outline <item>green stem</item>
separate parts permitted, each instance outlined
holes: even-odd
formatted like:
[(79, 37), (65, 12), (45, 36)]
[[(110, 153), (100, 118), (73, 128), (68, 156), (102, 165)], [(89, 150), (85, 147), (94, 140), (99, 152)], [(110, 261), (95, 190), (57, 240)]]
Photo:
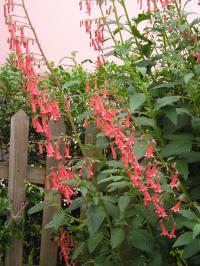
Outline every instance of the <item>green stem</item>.
[(120, 23), (118, 14), (117, 9), (115, 2), (115, 0), (112, 0), (114, 11), (115, 16), (118, 29), (120, 36), (120, 38), (123, 45), (124, 43), (121, 31)]
[(47, 59), (43, 50), (39, 41), (39, 39), (35, 30), (32, 23), (28, 12), (25, 5), (24, 0), (22, 0), (22, 5), (27, 19), (34, 36), (35, 39), (41, 54), (47, 67), (51, 73), (52, 76), (56, 85), (56, 86), (61, 87), (60, 84), (59, 80), (57, 78), (54, 73), (54, 71)]
[(100, 4), (99, 6), (103, 20), (106, 26), (113, 41), (116, 46), (118, 46), (117, 42), (114, 37), (114, 35), (113, 35), (110, 27), (108, 23), (107, 24), (107, 20), (104, 13), (102, 8)]

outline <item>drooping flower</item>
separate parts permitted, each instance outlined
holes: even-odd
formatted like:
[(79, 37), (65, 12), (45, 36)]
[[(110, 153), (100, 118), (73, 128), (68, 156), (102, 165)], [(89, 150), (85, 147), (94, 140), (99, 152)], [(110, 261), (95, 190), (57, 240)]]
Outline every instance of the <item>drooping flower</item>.
[(161, 235), (166, 236), (168, 236), (168, 232), (164, 225), (162, 220), (161, 219), (160, 225), (162, 230)]
[(180, 207), (182, 203), (182, 199), (181, 197), (177, 203), (176, 203), (174, 207), (171, 208), (171, 210), (175, 213), (180, 212)]
[(168, 235), (168, 236), (170, 239), (175, 238), (176, 238), (175, 232), (176, 230), (176, 226), (175, 223), (171, 231)]
[(94, 160), (92, 160), (92, 162), (90, 164), (87, 176), (88, 176), (89, 179), (93, 177), (94, 175)]
[(176, 188), (180, 187), (179, 186), (179, 183), (177, 182), (178, 180), (178, 175), (176, 174), (174, 175), (173, 176), (169, 185), (171, 189)]
[(128, 129), (130, 128), (130, 120), (131, 114), (129, 111), (125, 121), (125, 128)]
[(47, 156), (50, 157), (54, 157), (54, 150), (52, 145), (51, 142), (47, 142), (45, 145), (47, 153)]
[(60, 155), (60, 150), (59, 145), (60, 144), (56, 143), (54, 151), (54, 156), (55, 160), (61, 160), (62, 158), (61, 153)]
[(155, 144), (153, 140), (152, 143), (148, 146), (147, 151), (145, 155), (146, 158), (148, 159), (153, 157), (153, 153), (155, 146)]
[(117, 155), (115, 149), (111, 143), (110, 145), (112, 154), (113, 160), (116, 160), (117, 159)]

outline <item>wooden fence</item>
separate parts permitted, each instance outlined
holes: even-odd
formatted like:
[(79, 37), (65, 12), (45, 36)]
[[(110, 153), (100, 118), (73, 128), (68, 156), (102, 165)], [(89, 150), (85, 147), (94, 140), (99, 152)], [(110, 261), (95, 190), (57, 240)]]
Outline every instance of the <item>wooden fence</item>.
[[(26, 201), (25, 188), (25, 179), (35, 184), (45, 185), (45, 178), (48, 174), (51, 167), (56, 167), (56, 160), (47, 157), (46, 168), (27, 166), (28, 150), (29, 120), (25, 113), (21, 110), (13, 116), (11, 120), (10, 152), (9, 153), (9, 163), (0, 163), (0, 178), (4, 179), (8, 179), (8, 195), (11, 208), (11, 216), (17, 220), (24, 219), (24, 210), (23, 205)], [(51, 241), (51, 236), (52, 232), (51, 229), (45, 229), (45, 225), (50, 222), (55, 212), (54, 208), (45, 205), (43, 212), (43, 218), (40, 253), (40, 266), (57, 266), (57, 246), (55, 241)], [(14, 239), (11, 248), (6, 251), (5, 266), (23, 266), (23, 240)], [(50, 124), (52, 135), (53, 140), (61, 134), (65, 132), (65, 127), (62, 119), (56, 122), (51, 121)], [(44, 201), (48, 201), (50, 196), (45, 188)], [(60, 196), (55, 196), (55, 201), (60, 204), (61, 200)]]

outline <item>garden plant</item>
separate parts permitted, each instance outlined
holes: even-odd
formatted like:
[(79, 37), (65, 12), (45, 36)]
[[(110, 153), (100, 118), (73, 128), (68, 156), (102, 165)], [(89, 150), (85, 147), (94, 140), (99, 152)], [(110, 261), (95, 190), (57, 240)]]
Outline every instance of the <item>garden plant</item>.
[[(37, 152), (57, 160), (59, 167), (51, 169), (50, 175), (46, 177), (46, 190), (53, 195), (59, 193), (63, 198), (65, 205), (62, 209), (52, 201), (47, 203), (58, 210), (46, 228), (53, 228), (55, 232), (54, 240), (59, 246), (62, 259), (66, 265), (93, 265), (97, 266), (128, 265), (200, 265), (200, 187), (198, 170), (200, 165), (200, 42), (199, 38), (200, 22), (198, 17), (191, 18), (187, 11), (188, 1), (176, 0), (156, 0), (138, 1), (142, 12), (132, 19), (125, 0), (80, 0), (80, 9), (88, 14), (88, 18), (80, 22), (90, 39), (90, 46), (97, 52), (96, 71), (84, 71), (84, 62), (78, 64), (73, 53), (71, 58), (74, 64), (71, 70), (65, 70), (62, 66), (54, 67), (46, 57), (31, 21), (27, 10), (25, 0), (21, 0), (17, 4), (11, 0), (6, 0), (4, 7), (5, 20), (10, 34), (9, 43), (13, 55), (12, 64), (17, 68), (26, 104), (32, 118), (32, 125), (36, 132)], [(49, 125), (50, 120), (58, 121), (63, 118), (67, 127), (66, 133), (57, 139), (52, 140)], [(30, 216), (42, 210), (46, 202), (41, 202), (29, 210)], [(93, 8), (99, 8), (100, 16), (92, 19)], [(16, 16), (19, 8), (25, 13), (19, 22)], [(41, 75), (41, 71), (45, 66), (48, 71), (48, 77)], [(92, 143), (86, 143), (88, 132), (92, 135)], [(36, 54), (31, 50), (34, 43), (40, 51)]]

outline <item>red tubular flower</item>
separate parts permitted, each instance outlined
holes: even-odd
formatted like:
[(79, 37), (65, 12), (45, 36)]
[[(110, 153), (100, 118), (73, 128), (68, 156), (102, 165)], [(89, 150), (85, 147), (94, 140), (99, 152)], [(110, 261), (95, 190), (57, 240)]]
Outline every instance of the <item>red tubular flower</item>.
[(62, 158), (62, 156), (60, 154), (59, 144), (57, 143), (56, 143), (54, 152), (54, 156), (55, 160), (61, 160)]
[(41, 143), (40, 142), (38, 143), (39, 149), (39, 153), (42, 154), (43, 154), (43, 147)]
[(180, 187), (179, 186), (178, 182), (177, 184), (178, 179), (178, 175), (176, 173), (172, 178), (170, 184), (169, 185), (171, 189), (176, 188)]
[(70, 159), (71, 158), (70, 153), (70, 143), (68, 143), (65, 148), (65, 158)]
[(180, 207), (182, 203), (182, 199), (181, 197), (174, 207), (171, 208), (171, 210), (175, 213), (180, 212)]
[(176, 230), (176, 226), (175, 223), (171, 231), (168, 235), (168, 236), (170, 239), (175, 238), (176, 238), (175, 232)]
[(35, 128), (38, 133), (43, 133), (43, 129), (37, 118), (35, 118), (32, 120), (32, 124), (34, 128)]
[(86, 164), (86, 160), (84, 160), (81, 168), (78, 175), (79, 175), (81, 178), (85, 169)]
[(113, 160), (116, 160), (117, 159), (117, 155), (115, 150), (112, 144), (110, 144), (112, 154)]
[(54, 157), (54, 150), (52, 144), (49, 142), (48, 141), (45, 145), (47, 153), (47, 156), (50, 157)]
[(161, 235), (166, 236), (168, 236), (168, 232), (163, 223), (161, 219), (160, 225), (162, 230)]
[(147, 206), (150, 204), (148, 203), (152, 201), (150, 200), (152, 200), (150, 195), (145, 189), (144, 191), (144, 205)]
[(37, 99), (35, 98), (31, 98), (31, 100), (32, 112), (35, 114), (37, 110), (36, 111), (37, 107), (36, 109), (37, 105)]
[(51, 115), (50, 119), (54, 120), (58, 120), (60, 117), (60, 111), (58, 105), (57, 100), (54, 100), (51, 111)]
[(148, 145), (147, 151), (145, 155), (146, 158), (148, 159), (153, 157), (153, 153), (155, 146), (154, 140), (149, 146)]
[(88, 93), (90, 89), (89, 81), (87, 79), (86, 83), (85, 92)]
[(125, 124), (125, 128), (128, 129), (130, 128), (130, 119), (131, 115), (129, 111), (128, 114), (126, 118)]
[(107, 97), (107, 93), (106, 82), (104, 82), (104, 88), (103, 95), (103, 99), (106, 99)]
[(94, 171), (93, 173), (94, 169), (93, 170), (94, 166), (94, 159), (90, 164), (87, 176), (88, 176), (89, 179), (93, 177), (94, 175)]

